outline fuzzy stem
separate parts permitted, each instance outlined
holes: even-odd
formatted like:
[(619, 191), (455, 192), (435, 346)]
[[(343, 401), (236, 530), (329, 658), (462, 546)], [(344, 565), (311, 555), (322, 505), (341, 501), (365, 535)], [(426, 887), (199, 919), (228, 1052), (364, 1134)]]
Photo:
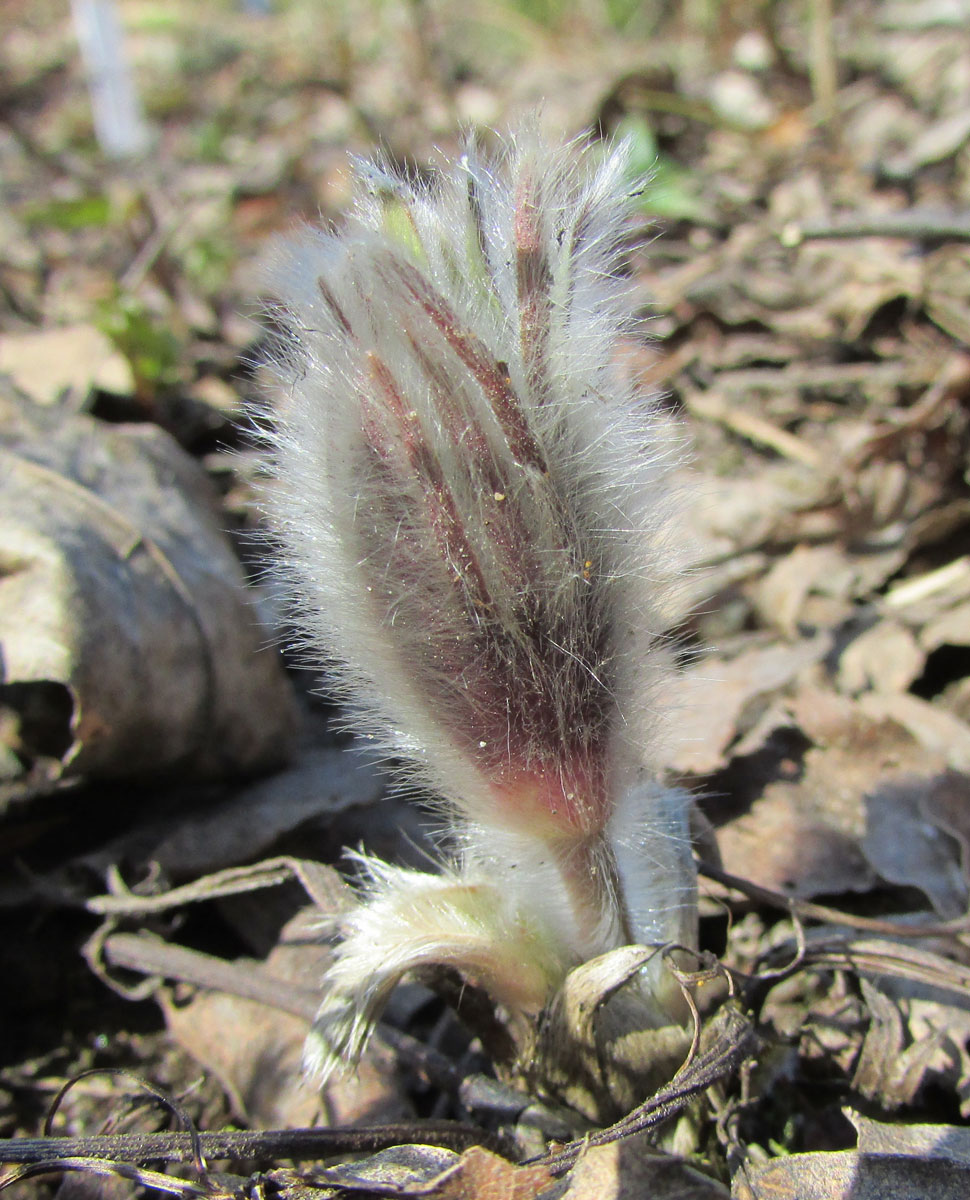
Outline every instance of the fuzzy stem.
[(599, 836), (569, 848), (560, 860), (563, 881), (572, 900), (580, 936), (592, 947), (604, 937), (604, 914), (613, 915), (611, 934), (619, 939), (618, 944), (627, 944), (635, 941), (627, 911), (619, 869), (612, 849), (605, 837)]

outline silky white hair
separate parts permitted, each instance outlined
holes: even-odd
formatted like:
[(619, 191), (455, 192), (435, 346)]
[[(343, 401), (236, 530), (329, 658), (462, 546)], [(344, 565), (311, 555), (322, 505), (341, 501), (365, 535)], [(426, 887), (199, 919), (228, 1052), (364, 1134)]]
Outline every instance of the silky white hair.
[[(695, 871), (689, 845), (687, 796), (658, 781), (658, 698), (672, 667), (667, 640), (679, 569), (669, 474), (680, 444), (656, 406), (617, 365), (619, 343), (632, 329), (631, 295), (622, 278), (622, 247), (632, 203), (627, 148), (545, 143), (531, 126), (520, 131), (491, 160), (472, 149), (427, 183), (373, 163), (358, 163), (358, 202), (340, 232), (310, 231), (277, 247), (268, 282), (280, 338), (273, 364), (278, 383), (267, 512), (282, 546), (282, 567), (308, 646), (328, 657), (356, 722), (439, 798), (458, 858), (442, 880), (365, 860), (368, 882), (327, 979), (312, 1066), (326, 1071), (343, 1051), (357, 1054), (389, 988), (409, 968), (435, 959), (458, 967), (512, 1008), (533, 1009), (575, 964), (629, 940), (692, 942), (696, 935)], [(507, 986), (513, 964), (536, 983), (527, 1002)]]

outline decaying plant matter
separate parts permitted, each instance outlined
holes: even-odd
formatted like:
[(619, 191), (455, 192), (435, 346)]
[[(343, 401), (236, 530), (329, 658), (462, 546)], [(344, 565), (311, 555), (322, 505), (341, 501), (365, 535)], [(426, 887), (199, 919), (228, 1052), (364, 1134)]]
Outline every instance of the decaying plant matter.
[[(439, 875), (402, 869), (360, 854), (362, 900), (345, 921), (308, 1052), (308, 1068), (319, 1076), (359, 1054), (392, 987), (411, 969), (444, 964), (500, 1005), (519, 1050), (533, 1045), (535, 1024), (574, 967), (629, 943), (694, 945), (696, 938), (695, 872), (688, 829), (689, 797), (658, 778), (661, 691), (672, 668), (664, 634), (671, 623), (677, 568), (668, 474), (678, 446), (655, 405), (616, 369), (618, 341), (630, 328), (631, 304), (616, 268), (630, 200), (626, 150), (547, 144), (525, 129), (492, 161), (472, 150), (427, 185), (371, 164), (360, 165), (358, 204), (341, 233), (310, 232), (278, 248), (270, 286), (283, 336), (274, 362), (280, 387), (268, 505), (308, 645), (338, 662), (341, 683), (359, 725), (441, 799), (449, 856)], [(645, 1028), (681, 1022), (682, 997), (657, 954), (635, 974), (636, 1024)]]

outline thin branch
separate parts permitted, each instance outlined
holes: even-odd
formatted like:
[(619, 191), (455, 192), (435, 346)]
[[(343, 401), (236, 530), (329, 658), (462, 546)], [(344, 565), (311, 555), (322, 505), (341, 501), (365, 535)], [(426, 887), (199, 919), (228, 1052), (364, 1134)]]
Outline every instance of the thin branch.
[(751, 899), (802, 918), (857, 929), (879, 935), (897, 938), (951, 938), (970, 929), (970, 914), (947, 921), (913, 926), (894, 921), (860, 916), (786, 895), (731, 874), (716, 866), (701, 862), (698, 868), (701, 875), (745, 895)]
[[(450, 1148), (459, 1151), (478, 1144), (508, 1157), (513, 1153), (505, 1140), (476, 1126), (450, 1121), (417, 1120), (383, 1125), (337, 1128), (201, 1132), (197, 1135), (206, 1160), (267, 1160), (288, 1159), (305, 1161), (352, 1153), (365, 1153), (409, 1143)], [(190, 1161), (193, 1153), (192, 1136), (184, 1131), (103, 1135), (87, 1137), (37, 1137), (0, 1140), (0, 1161), (10, 1163), (43, 1163), (54, 1159), (77, 1158), (106, 1159), (124, 1162), (163, 1162)]]
[(807, 240), (884, 237), (931, 241), (970, 241), (970, 210), (949, 212), (929, 210), (912, 209), (893, 213), (867, 213), (840, 218), (835, 221), (786, 226), (782, 236), (786, 245), (795, 245)]
[[(150, 935), (110, 933), (97, 945), (98, 953), (110, 967), (118, 967), (218, 991), (257, 1002), (312, 1022), (319, 1006), (320, 998), (316, 992), (276, 978), (253, 962), (234, 963), (169, 943)], [(381, 1038), (399, 1060), (431, 1085), (451, 1095), (456, 1095), (462, 1081), (461, 1074), (446, 1056), (407, 1034), (381, 1023), (378, 1027)], [(114, 986), (104, 967), (88, 949), (88, 960), (94, 971), (110, 986)]]
[(735, 1005), (725, 1005), (711, 1023), (708, 1031), (711, 1035), (707, 1048), (654, 1096), (610, 1127), (574, 1141), (543, 1157), (528, 1161), (543, 1163), (556, 1175), (564, 1174), (575, 1162), (586, 1147), (604, 1145), (653, 1128), (683, 1109), (691, 1099), (734, 1070), (757, 1048), (757, 1038), (750, 1019)]

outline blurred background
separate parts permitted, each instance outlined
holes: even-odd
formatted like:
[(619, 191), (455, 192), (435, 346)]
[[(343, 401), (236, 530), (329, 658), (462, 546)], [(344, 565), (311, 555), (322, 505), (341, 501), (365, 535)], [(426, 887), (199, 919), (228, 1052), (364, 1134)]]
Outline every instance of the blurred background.
[[(648, 183), (642, 213), (659, 239), (673, 229), (685, 254), (707, 252), (733, 228), (762, 214), (795, 222), (834, 211), (970, 203), (968, 15), (962, 0), (685, 0), (681, 4), (651, 0), (395, 0), (157, 4), (127, 0), (79, 0), (73, 5), (40, 3), (0, 5), (2, 73), (0, 318), (6, 335), (55, 326), (93, 325), (120, 354), (106, 391), (134, 391), (149, 407), (176, 393), (202, 402), (179, 440), (202, 438), (236, 402), (228, 383), (255, 335), (248, 321), (257, 285), (250, 268), (269, 235), (302, 219), (334, 219), (349, 201), (348, 153), (384, 152), (426, 169), (438, 148), (452, 153), (463, 129), (502, 128), (541, 104), (545, 126), (557, 132), (631, 135)], [(675, 298), (660, 286), (643, 296), (655, 304), (654, 336), (670, 333)], [(751, 317), (749, 303), (717, 309), (715, 319), (737, 326)], [(5, 338), (0, 367), (17, 377), (21, 355)], [(871, 315), (863, 309), (826, 334), (843, 335)], [(651, 269), (660, 276), (673, 247)], [(948, 301), (932, 297), (937, 314)]]

